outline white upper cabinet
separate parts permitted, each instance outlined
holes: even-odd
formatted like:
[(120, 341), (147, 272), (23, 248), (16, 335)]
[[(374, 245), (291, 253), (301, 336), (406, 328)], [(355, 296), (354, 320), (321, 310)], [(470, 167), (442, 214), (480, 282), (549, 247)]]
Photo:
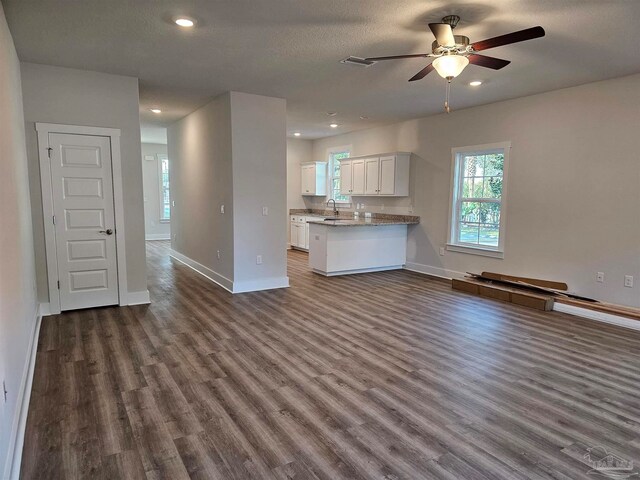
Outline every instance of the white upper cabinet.
[(369, 158), (364, 160), (365, 164), (365, 184), (364, 195), (377, 195), (379, 192), (380, 170), (380, 158)]
[(351, 195), (363, 195), (365, 192), (365, 164), (364, 160), (351, 160), (352, 172), (352, 186)]
[(341, 191), (342, 195), (366, 196), (409, 196), (409, 188), (410, 153), (398, 152), (389, 154), (361, 157), (352, 157), (347, 160), (341, 161)]
[(311, 163), (306, 163), (301, 165), (301, 194), (304, 196), (325, 196), (327, 193), (327, 162), (313, 162)]

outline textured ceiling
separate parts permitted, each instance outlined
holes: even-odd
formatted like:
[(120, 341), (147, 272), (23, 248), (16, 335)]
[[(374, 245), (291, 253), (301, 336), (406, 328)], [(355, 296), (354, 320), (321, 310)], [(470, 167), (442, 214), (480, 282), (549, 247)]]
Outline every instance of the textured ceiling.
[[(491, 50), (485, 53), (513, 61), (507, 68), (497, 72), (469, 65), (453, 86), (452, 107), (458, 109), (639, 72), (640, 68), (640, 0), (481, 0), (475, 1), (371, 0), (2, 0), (13, 37), (21, 60), (139, 77), (142, 125), (165, 127), (223, 92), (231, 90), (285, 98), (288, 103), (288, 130), (303, 132), (303, 138), (315, 138), (441, 112), (446, 83), (434, 73), (419, 82), (406, 82), (427, 63), (422, 59), (381, 62), (367, 69), (338, 63), (349, 55), (365, 57), (430, 51), (432, 39), (426, 24), (450, 13), (463, 17), (455, 33), (469, 36), (474, 41), (537, 25), (545, 27), (547, 37)], [(177, 28), (170, 20), (177, 13), (197, 18), (197, 27), (190, 31)], [(478, 89), (466, 85), (472, 78), (485, 81)], [(156, 116), (147, 109), (158, 105), (164, 112)], [(327, 127), (333, 118), (341, 125), (337, 130)], [(329, 111), (339, 112), (334, 118), (326, 116)]]

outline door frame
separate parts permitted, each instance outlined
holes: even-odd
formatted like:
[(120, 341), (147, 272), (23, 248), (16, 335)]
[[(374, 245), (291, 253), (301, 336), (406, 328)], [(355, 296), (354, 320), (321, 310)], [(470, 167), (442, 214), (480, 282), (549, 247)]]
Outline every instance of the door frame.
[(119, 306), (128, 305), (127, 294), (127, 278), (125, 240), (124, 207), (120, 142), (121, 129), (45, 123), (36, 122), (35, 127), (37, 132), (44, 225), (46, 259), (49, 294), (49, 314), (57, 314), (61, 312), (61, 305), (59, 291), (57, 286), (58, 278), (58, 270), (56, 240), (55, 230), (53, 222), (53, 192), (51, 182), (51, 168), (48, 154), (49, 140), (49, 134), (54, 133), (109, 137), (111, 146), (111, 156), (114, 202), (118, 290)]

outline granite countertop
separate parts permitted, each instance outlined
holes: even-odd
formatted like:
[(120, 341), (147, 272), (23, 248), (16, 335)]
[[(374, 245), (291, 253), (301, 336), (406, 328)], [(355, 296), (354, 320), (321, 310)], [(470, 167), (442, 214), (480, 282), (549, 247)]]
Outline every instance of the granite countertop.
[(313, 220), (306, 222), (335, 227), (344, 226), (342, 227), (365, 226), (403, 225), (418, 224), (420, 219), (416, 220), (417, 217), (409, 217), (398, 215), (398, 217), (405, 217), (396, 219), (388, 218), (380, 218), (376, 217), (368, 218), (348, 218), (336, 220)]
[[(393, 225), (408, 225), (417, 224), (421, 221), (419, 216), (391, 214), (373, 213), (371, 217), (366, 217), (362, 213), (358, 218), (354, 218), (353, 212), (339, 212), (338, 219), (334, 220), (320, 220), (322, 219), (308, 221), (307, 223), (312, 223), (330, 226), (370, 226)], [(309, 217), (330, 218), (334, 217), (333, 210), (305, 209), (290, 209), (290, 215), (300, 215)]]

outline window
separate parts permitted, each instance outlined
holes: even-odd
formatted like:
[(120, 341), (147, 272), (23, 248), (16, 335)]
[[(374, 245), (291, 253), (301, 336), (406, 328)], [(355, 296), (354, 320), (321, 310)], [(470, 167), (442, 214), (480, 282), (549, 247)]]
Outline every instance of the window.
[(350, 157), (350, 151), (343, 149), (329, 151), (329, 198), (334, 199), (337, 204), (341, 203), (346, 204), (350, 203), (350, 197), (347, 195), (343, 195), (340, 193), (341, 183), (340, 184), (341, 179), (340, 160)]
[(167, 155), (158, 155), (160, 186), (160, 222), (167, 223), (170, 221), (170, 201), (169, 178), (169, 161)]
[(505, 221), (504, 214), (506, 177), (510, 143), (487, 145), (453, 149), (453, 172), (451, 214), (448, 250), (458, 251), (502, 258), (504, 250), (504, 229)]

